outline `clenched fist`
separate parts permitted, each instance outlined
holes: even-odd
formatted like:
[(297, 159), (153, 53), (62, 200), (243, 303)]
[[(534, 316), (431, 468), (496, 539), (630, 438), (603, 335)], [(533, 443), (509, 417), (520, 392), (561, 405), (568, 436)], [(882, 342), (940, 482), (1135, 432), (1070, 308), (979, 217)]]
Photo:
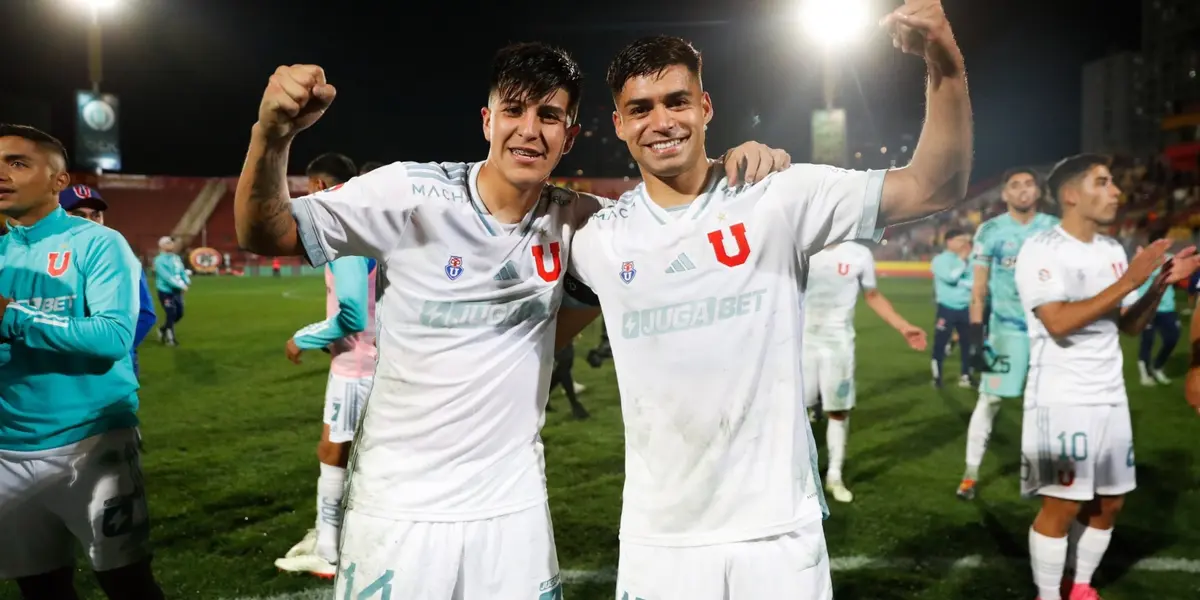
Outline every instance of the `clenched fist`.
[(314, 124), (329, 107), (336, 94), (336, 89), (327, 83), (323, 69), (315, 65), (279, 66), (270, 78), (259, 107), (258, 124), (269, 138), (276, 139), (290, 137)]
[(962, 56), (945, 15), (941, 0), (905, 0), (904, 5), (896, 9), (881, 20), (880, 24), (890, 32), (894, 46), (902, 51), (922, 57), (942, 75), (951, 76), (959, 74), (962, 69)]

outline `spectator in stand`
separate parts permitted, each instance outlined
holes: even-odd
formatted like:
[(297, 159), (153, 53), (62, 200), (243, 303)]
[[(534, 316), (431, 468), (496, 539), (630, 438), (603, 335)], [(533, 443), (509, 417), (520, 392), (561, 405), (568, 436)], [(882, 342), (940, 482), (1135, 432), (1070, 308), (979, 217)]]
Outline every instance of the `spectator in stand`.
[[(97, 189), (84, 185), (73, 185), (59, 193), (59, 204), (70, 215), (86, 219), (103, 226), (105, 222), (104, 214), (108, 207)], [(131, 355), (135, 376), (139, 374), (139, 367), (137, 349), (153, 327), (157, 319), (144, 268), (141, 272), (139, 296), (139, 310), (133, 340)]]

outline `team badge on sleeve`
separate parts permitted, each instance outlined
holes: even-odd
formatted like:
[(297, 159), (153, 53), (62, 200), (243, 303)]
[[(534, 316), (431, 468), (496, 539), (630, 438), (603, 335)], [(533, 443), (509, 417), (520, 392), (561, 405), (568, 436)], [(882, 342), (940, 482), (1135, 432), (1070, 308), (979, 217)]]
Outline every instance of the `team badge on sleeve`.
[(624, 261), (622, 263), (620, 275), (621, 279), (624, 283), (629, 284), (634, 278), (637, 272), (634, 266), (634, 261)]
[(450, 256), (448, 262), (445, 267), (445, 273), (448, 278), (453, 281), (460, 277), (463, 272), (463, 262), (461, 256)]

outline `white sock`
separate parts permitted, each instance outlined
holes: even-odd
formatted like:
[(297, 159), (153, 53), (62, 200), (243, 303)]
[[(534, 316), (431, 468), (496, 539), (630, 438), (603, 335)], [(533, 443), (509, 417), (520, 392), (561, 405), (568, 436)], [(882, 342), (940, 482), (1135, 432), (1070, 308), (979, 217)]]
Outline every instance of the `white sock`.
[(1030, 528), (1029, 533), (1029, 545), (1034, 583), (1039, 593), (1039, 600), (1061, 600), (1060, 590), (1064, 571), (1068, 546), (1068, 537), (1053, 538), (1042, 535)]
[(827, 482), (841, 482), (845, 451), (848, 436), (849, 420), (848, 414), (844, 419), (840, 420), (830, 418), (828, 423), (826, 436), (829, 459), (826, 477)]
[(966, 460), (967, 467), (963, 479), (977, 480), (980, 465), (984, 456), (995, 418), (1000, 406), (1000, 399), (993, 395), (981, 393), (971, 417), (969, 424), (967, 437)]
[(1082, 527), (1082, 531), (1078, 539), (1075, 551), (1076, 557), (1074, 583), (1079, 584), (1086, 584), (1090, 585), (1093, 574), (1098, 567), (1109, 545), (1112, 534), (1112, 529), (1105, 530), (1088, 527)]
[(346, 474), (346, 469), (321, 463), (317, 488), (317, 538), (316, 551), (317, 555), (332, 563), (336, 563), (338, 556), (338, 545), (343, 514), (342, 504)]

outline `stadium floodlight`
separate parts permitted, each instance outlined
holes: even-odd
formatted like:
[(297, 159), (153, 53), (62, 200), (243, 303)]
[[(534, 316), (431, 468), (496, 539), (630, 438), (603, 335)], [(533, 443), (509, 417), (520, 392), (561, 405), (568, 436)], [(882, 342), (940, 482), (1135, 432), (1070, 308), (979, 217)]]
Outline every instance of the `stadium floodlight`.
[(869, 20), (867, 0), (802, 0), (799, 9), (799, 20), (807, 35), (822, 46), (829, 48), (848, 45), (863, 35)]
[(104, 10), (114, 8), (119, 2), (119, 0), (76, 0), (76, 3), (80, 4), (94, 11)]

